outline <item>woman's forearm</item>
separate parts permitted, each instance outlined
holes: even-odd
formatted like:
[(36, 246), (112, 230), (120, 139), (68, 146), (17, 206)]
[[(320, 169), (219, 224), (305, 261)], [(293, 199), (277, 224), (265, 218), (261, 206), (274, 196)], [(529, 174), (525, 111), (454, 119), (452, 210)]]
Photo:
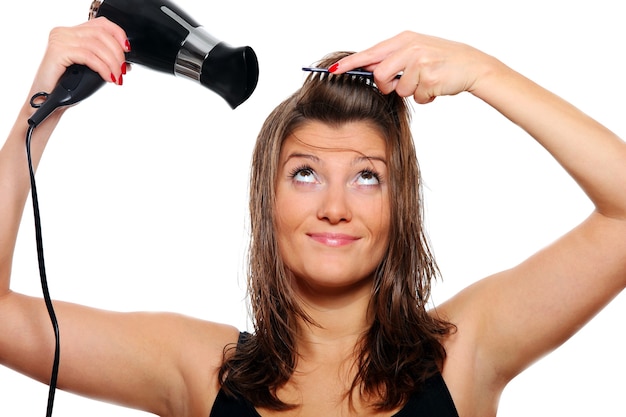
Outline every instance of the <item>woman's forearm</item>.
[(598, 212), (607, 216), (626, 220), (626, 143), (605, 127), (564, 100), (502, 64), (495, 63), (492, 70), (477, 83), (471, 92), (492, 106), (535, 138), (565, 169), (581, 187), (593, 202)]
[[(24, 206), (30, 191), (30, 183), (27, 160), (26, 147), (26, 136), (28, 128), (28, 118), (34, 113), (29, 103), (25, 103), (20, 111), (17, 119), (7, 139), (0, 151), (0, 290), (0, 296), (6, 293), (9, 289), (9, 284), (13, 253)], [(38, 166), (49, 137), (59, 121), (62, 112), (61, 110), (54, 113), (34, 130), (31, 142), (31, 154), (34, 169)]]

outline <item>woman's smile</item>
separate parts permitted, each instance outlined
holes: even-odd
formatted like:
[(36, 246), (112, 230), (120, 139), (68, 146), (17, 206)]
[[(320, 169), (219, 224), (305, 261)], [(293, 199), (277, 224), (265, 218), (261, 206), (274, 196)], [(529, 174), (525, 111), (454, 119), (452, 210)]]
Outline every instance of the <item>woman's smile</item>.
[(313, 240), (327, 246), (334, 247), (339, 247), (348, 245), (354, 243), (361, 238), (354, 236), (345, 234), (329, 233), (308, 233), (307, 235)]

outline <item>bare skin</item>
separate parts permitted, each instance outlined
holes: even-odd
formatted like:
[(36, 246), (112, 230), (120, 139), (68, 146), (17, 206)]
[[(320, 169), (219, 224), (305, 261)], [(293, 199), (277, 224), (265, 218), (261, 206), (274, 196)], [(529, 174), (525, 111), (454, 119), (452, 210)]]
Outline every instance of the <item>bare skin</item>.
[[(468, 46), (405, 31), (399, 35), (338, 62), (336, 73), (360, 67), (374, 71), (376, 83), (383, 92), (395, 91), (424, 105), (439, 96), (468, 92), (495, 108), (544, 146), (583, 189), (596, 209), (572, 231), (520, 264), (475, 283), (436, 309), (436, 313), (458, 325), (458, 332), (443, 341), (448, 354), (442, 372), (461, 417), (495, 417), (499, 398), (506, 384), (535, 361), (562, 344), (626, 287), (626, 145), (614, 134), (567, 103), (486, 54)], [(217, 376), (225, 345), (237, 342), (237, 328), (169, 313), (116, 313), (58, 301), (55, 306), (63, 335), (59, 387), (86, 396), (143, 410), (165, 417), (208, 417), (219, 388)], [(332, 280), (322, 281), (311, 266), (294, 266), (300, 286), (297, 291), (310, 314), (323, 328), (303, 327), (299, 348), (302, 358), (292, 380), (278, 393), (283, 400), (303, 404), (290, 412), (260, 411), (261, 415), (334, 416), (351, 415), (343, 394), (351, 381), (351, 352), (360, 331), (369, 325), (365, 314), (372, 270), (347, 266), (354, 274), (336, 274)], [(40, 300), (10, 291), (11, 262), (21, 216), (29, 190), (23, 145), (28, 119), (33, 110), (25, 103), (0, 155), (0, 323), (0, 363), (43, 382), (48, 381), (54, 346), (46, 310)], [(319, 179), (307, 199), (316, 210), (291, 225), (310, 223), (343, 236), (375, 236), (386, 240), (384, 221), (375, 222), (359, 209), (367, 205), (381, 209), (377, 219), (384, 219), (385, 191), (353, 167), (351, 154), (315, 152), (313, 168)], [(127, 45), (124, 31), (101, 18), (76, 27), (55, 29), (30, 94), (50, 90), (67, 65), (75, 62), (91, 66), (106, 80), (119, 79)], [(358, 124), (337, 129), (322, 125), (308, 125), (296, 133), (315, 144), (343, 139), (350, 148), (383, 156), (374, 134), (366, 146), (351, 134), (368, 135), (367, 125)], [(36, 165), (62, 112), (49, 117), (35, 132), (33, 154)], [(286, 187), (278, 197), (301, 199), (310, 177), (301, 174), (293, 192)], [(356, 415), (391, 416), (394, 411), (378, 413), (368, 407), (367, 399), (355, 398)], [(303, 255), (334, 256), (325, 249), (305, 245)], [(298, 227), (285, 227), (283, 238), (296, 236)], [(351, 252), (358, 244), (342, 244), (334, 249)], [(332, 246), (336, 235), (320, 238)], [(365, 253), (378, 254), (375, 243)], [(394, 78), (402, 70), (402, 79)]]

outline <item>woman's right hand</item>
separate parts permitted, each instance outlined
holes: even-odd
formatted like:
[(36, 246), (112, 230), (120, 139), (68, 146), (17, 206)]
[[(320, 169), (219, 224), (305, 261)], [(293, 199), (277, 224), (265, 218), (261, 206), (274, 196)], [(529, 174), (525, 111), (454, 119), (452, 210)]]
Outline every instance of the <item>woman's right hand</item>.
[(98, 17), (76, 26), (70, 27), (57, 27), (51, 30), (46, 51), (40, 65), (33, 84), (31, 94), (42, 91), (51, 91), (65, 71), (71, 64), (84, 64), (96, 72), (106, 81), (121, 85), (126, 71), (125, 53), (130, 51), (130, 45), (124, 30), (116, 24), (103, 17)]

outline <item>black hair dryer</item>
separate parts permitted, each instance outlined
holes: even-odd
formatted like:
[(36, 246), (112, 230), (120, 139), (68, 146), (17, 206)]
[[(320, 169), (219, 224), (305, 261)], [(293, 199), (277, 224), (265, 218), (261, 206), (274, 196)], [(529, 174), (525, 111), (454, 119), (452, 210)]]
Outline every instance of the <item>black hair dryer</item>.
[[(93, 0), (89, 13), (89, 19), (104, 16), (124, 29), (131, 44), (131, 51), (125, 55), (128, 62), (144, 65), (155, 70), (184, 77), (200, 83), (219, 95), (234, 109), (250, 97), (257, 85), (259, 68), (256, 54), (250, 46), (233, 47), (213, 37), (187, 14), (169, 0)], [(30, 124), (36, 126), (58, 107), (73, 104), (89, 96), (105, 83), (99, 75), (82, 65), (72, 65), (61, 78), (56, 88), (49, 94), (42, 93), (34, 97), (31, 101), (38, 110), (29, 120)], [(34, 104), (36, 98), (46, 97), (42, 104)]]
[(127, 60), (133, 63), (142, 64), (153, 69), (189, 78), (196, 81), (220, 95), (233, 109), (244, 102), (254, 91), (258, 78), (258, 62), (253, 49), (247, 46), (234, 48), (214, 38), (188, 15), (169, 0), (93, 0), (88, 18), (103, 16), (120, 26), (126, 31), (132, 49), (127, 55)]

